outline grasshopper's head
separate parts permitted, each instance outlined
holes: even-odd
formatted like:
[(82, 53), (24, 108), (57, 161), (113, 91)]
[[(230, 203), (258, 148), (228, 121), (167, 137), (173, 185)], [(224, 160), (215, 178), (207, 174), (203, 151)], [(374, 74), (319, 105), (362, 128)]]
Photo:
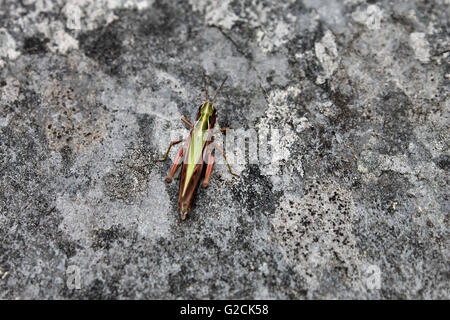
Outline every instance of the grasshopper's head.
[(214, 107), (212, 103), (213, 102), (206, 101), (201, 107), (201, 116), (204, 117), (208, 118), (212, 115), (214, 111)]
[(205, 93), (205, 101), (201, 106), (199, 112), (199, 116), (203, 117), (204, 118), (209, 118), (209, 117), (214, 115), (215, 110), (214, 105), (214, 103), (226, 80), (227, 80), (227, 76), (225, 78), (216, 92), (212, 100), (209, 100), (209, 99), (206, 82), (206, 76), (204, 72), (203, 74), (203, 82)]

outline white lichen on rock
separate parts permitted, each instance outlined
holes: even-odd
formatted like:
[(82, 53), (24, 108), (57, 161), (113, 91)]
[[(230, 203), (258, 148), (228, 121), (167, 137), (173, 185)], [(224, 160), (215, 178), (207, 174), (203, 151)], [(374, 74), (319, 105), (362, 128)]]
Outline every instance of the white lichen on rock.
[(4, 60), (8, 61), (9, 60), (13, 60), (17, 59), (20, 55), (20, 52), (16, 50), (16, 42), (13, 37), (9, 34), (7, 30), (1, 27), (0, 32), (0, 68), (4, 66), (5, 63)]
[[(291, 158), (291, 148), (293, 148), (298, 138), (298, 134), (310, 126), (309, 122), (306, 117), (297, 117), (293, 111), (296, 107), (292, 102), (301, 94), (301, 90), (297, 87), (291, 86), (284, 90), (271, 90), (268, 97), (269, 106), (264, 115), (255, 126), (261, 136), (271, 131), (272, 137), (267, 141), (271, 148), (271, 152), (268, 159), (264, 159), (265, 163), (261, 163), (260, 168), (262, 173), (266, 175), (278, 175), (280, 172), (280, 165), (281, 161)], [(299, 168), (301, 168), (301, 163), (299, 159), (296, 159)]]
[(330, 78), (337, 69), (339, 64), (339, 59), (337, 47), (335, 41), (335, 37), (331, 31), (327, 30), (324, 36), (320, 42), (315, 43), (315, 53), (317, 58), (320, 62), (324, 71), (322, 75), (318, 76), (316, 82), (318, 84), (323, 84), (326, 80)]
[(369, 5), (366, 10), (358, 10), (352, 13), (352, 18), (359, 23), (366, 25), (367, 28), (371, 30), (375, 30), (379, 29), (381, 25), (381, 21), (383, 17), (383, 11), (376, 5)]
[(270, 52), (286, 43), (289, 39), (288, 37), (293, 31), (289, 24), (283, 22), (279, 22), (273, 30), (264, 32), (260, 31), (261, 35), (260, 37), (259, 44), (264, 53)]
[(414, 32), (410, 34), (409, 42), (414, 51), (416, 58), (423, 63), (428, 63), (430, 60), (430, 46), (427, 40), (426, 39), (426, 34), (422, 32)]
[(0, 102), (5, 103), (11, 103), (18, 99), (20, 88), (20, 82), (12, 77), (8, 77), (5, 81), (6, 85), (0, 88)]
[(96, 29), (101, 25), (107, 25), (119, 18), (114, 12), (115, 9), (125, 8), (130, 9), (136, 8), (138, 10), (143, 10), (148, 8), (153, 4), (154, 0), (99, 0), (95, 1), (91, 0), (68, 0), (66, 3), (62, 11), (66, 17), (67, 20), (66, 25), (68, 29), (72, 30), (87, 31)]
[(198, 11), (205, 15), (205, 23), (210, 26), (215, 26), (223, 28), (226, 30), (230, 30), (239, 18), (229, 7), (232, 0), (228, 0), (217, 2), (212, 2), (205, 0), (200, 1), (194, 0), (188, 0), (194, 11)]
[(85, 0), (69, 0), (63, 8), (63, 12), (67, 20), (66, 25), (67, 29), (83, 31), (92, 30), (96, 28), (100, 25), (108, 24), (117, 19), (118, 17), (114, 14), (113, 10), (120, 7), (121, 2), (116, 0), (101, 0), (97, 1)]
[(56, 30), (48, 35), (52, 37), (48, 47), (51, 51), (55, 53), (59, 53), (64, 55), (73, 49), (78, 49), (79, 45), (77, 40), (69, 34), (65, 32), (63, 28), (60, 28), (58, 23), (53, 25), (56, 26)]

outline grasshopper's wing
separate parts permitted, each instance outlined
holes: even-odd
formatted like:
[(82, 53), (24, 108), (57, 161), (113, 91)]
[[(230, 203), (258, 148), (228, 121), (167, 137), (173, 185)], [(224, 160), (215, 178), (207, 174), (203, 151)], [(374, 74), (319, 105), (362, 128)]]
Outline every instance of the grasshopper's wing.
[(185, 184), (187, 176), (186, 177), (187, 164), (183, 164), (181, 177), (179, 191), (178, 204), (178, 208), (180, 213), (188, 213), (191, 209), (193, 202), (195, 193), (199, 185), (200, 180), (203, 167), (203, 163), (197, 164), (194, 168), (194, 172), (189, 182), (185, 188)]
[(207, 132), (203, 130), (200, 125), (197, 125), (192, 132), (190, 144), (187, 153), (185, 157), (185, 161), (184, 165), (186, 165), (185, 172), (185, 180), (182, 184), (182, 189), (180, 186), (181, 193), (184, 194), (186, 193), (192, 179), (197, 175), (199, 175), (197, 168), (199, 164), (203, 164), (203, 150), (206, 142), (207, 136)]

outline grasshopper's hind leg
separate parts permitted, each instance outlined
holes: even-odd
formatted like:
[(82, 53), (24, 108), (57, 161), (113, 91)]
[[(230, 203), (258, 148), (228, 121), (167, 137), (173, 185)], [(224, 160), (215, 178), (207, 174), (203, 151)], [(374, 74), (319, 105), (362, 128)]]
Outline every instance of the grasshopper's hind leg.
[(222, 154), (225, 160), (229, 170), (231, 174), (237, 177), (241, 177), (233, 171), (231, 167), (231, 166), (228, 161), (225, 153), (223, 149), (215, 143), (213, 143), (214, 148), (218, 149)]
[(169, 183), (172, 181), (174, 175), (180, 166), (182, 162), (182, 158), (184, 151), (185, 147), (182, 147), (177, 154), (175, 158), (172, 166), (170, 171), (165, 180), (168, 184)]
[(207, 148), (205, 154), (205, 159), (207, 155), (207, 160), (206, 164), (207, 164), (205, 175), (202, 183), (202, 187), (206, 189), (209, 185), (209, 182), (214, 165), (214, 155), (213, 148)]

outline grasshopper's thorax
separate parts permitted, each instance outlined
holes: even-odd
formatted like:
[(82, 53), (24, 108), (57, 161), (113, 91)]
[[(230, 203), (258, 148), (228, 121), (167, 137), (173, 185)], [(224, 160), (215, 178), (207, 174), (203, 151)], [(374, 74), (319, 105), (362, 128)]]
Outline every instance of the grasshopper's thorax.
[[(200, 119), (199, 119), (202, 123), (203, 124), (202, 127), (203, 130), (207, 130), (208, 128), (209, 120), (214, 111), (214, 107), (212, 103), (208, 101), (209, 102), (205, 102), (201, 107), (200, 114)], [(206, 124), (206, 128), (205, 126)]]

